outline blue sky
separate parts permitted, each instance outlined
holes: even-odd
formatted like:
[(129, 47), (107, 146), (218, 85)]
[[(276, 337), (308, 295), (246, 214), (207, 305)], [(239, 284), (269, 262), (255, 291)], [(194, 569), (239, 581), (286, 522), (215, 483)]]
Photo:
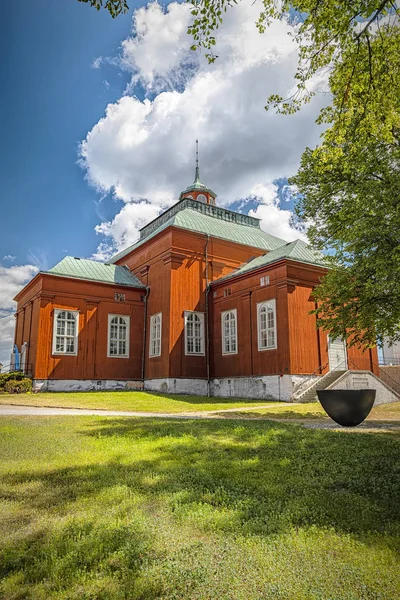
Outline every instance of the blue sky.
[[(1, 170), (2, 190), (1, 215), (0, 259), (6, 255), (14, 255), (16, 264), (37, 263), (42, 268), (50, 267), (67, 253), (77, 255), (90, 255), (97, 243), (94, 227), (99, 220), (96, 191), (88, 185), (84, 178), (85, 173), (77, 164), (77, 146), (90, 128), (102, 115), (106, 105), (120, 97), (127, 82), (127, 75), (106, 64), (100, 70), (90, 67), (98, 56), (115, 55), (122, 39), (128, 35), (131, 27), (131, 13), (113, 20), (106, 11), (96, 11), (87, 5), (71, 0), (56, 1), (50, 0), (23, 1), (4, 3), (0, 28), (0, 39), (3, 59), (0, 66), (2, 86), (0, 105), (3, 116)], [(115, 210), (114, 202), (102, 202), (101, 218), (109, 218)], [(73, 229), (70, 220), (68, 216), (72, 216)]]

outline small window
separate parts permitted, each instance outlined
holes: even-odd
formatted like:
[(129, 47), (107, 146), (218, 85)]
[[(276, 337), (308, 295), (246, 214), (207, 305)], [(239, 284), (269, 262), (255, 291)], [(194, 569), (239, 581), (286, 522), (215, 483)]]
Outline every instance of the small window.
[(229, 311), (224, 312), (221, 314), (222, 322), (222, 354), (237, 354), (237, 311), (238, 310), (234, 309)]
[(112, 357), (129, 358), (129, 340), (130, 318), (129, 316), (116, 315), (108, 314), (108, 357)]
[(276, 330), (276, 304), (275, 299), (264, 302), (257, 305), (258, 344), (258, 349), (260, 350), (274, 349), (277, 347)]
[(269, 276), (264, 276), (260, 278), (260, 285), (263, 286), (269, 285), (270, 281), (270, 280)]
[(79, 311), (68, 311), (59, 309), (55, 309), (54, 314), (53, 341), (52, 353), (56, 354), (77, 355), (78, 351), (78, 327)]
[(205, 355), (204, 332), (204, 313), (185, 311), (185, 355)]
[(126, 297), (125, 294), (126, 293), (114, 293), (114, 300), (120, 302), (125, 302)]
[(161, 339), (162, 317), (162, 313), (159, 313), (150, 317), (150, 337), (149, 356), (152, 357), (161, 356)]
[(204, 203), (207, 203), (207, 199), (205, 195), (204, 194), (200, 194), (197, 196), (197, 200)]
[(231, 293), (231, 288), (227, 288), (225, 289), (224, 290), (224, 297), (226, 297), (230, 295), (231, 295), (232, 291)]

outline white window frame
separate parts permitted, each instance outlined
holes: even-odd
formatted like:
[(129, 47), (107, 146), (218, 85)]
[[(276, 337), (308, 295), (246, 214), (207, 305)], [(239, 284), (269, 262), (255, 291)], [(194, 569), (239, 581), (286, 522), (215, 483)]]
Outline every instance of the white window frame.
[[(237, 315), (237, 309), (231, 309), (221, 313), (221, 328), (222, 350), (222, 355), (232, 355), (238, 353), (238, 338)], [(234, 323), (234, 332), (232, 335), (231, 325), (229, 331), (228, 336), (226, 336), (225, 324), (225, 320), (226, 316), (232, 314), (234, 317), (233, 321)], [(230, 349), (226, 350), (227, 344), (229, 348), (233, 339), (235, 350)]]
[[(276, 311), (276, 299), (270, 299), (257, 304), (257, 321), (258, 343), (258, 351), (264, 351), (277, 349), (277, 334)], [(268, 346), (266, 347), (262, 346), (262, 342), (261, 317), (261, 311), (264, 306), (272, 307), (273, 313), (274, 324), (273, 328), (268, 327), (268, 320), (267, 323), (266, 331), (273, 330), (274, 334), (274, 345)], [(268, 332), (267, 337), (268, 339)]]
[[(59, 309), (54, 309), (53, 318), (53, 328), (52, 351), (52, 355), (74, 356), (78, 356), (78, 350), (79, 316), (79, 311), (72, 310), (68, 309), (61, 308)], [(58, 336), (57, 333), (57, 317), (62, 313), (69, 313), (75, 316), (75, 332), (73, 336), (66, 336), (68, 335)], [(58, 351), (56, 349), (56, 339), (57, 337), (70, 338), (74, 338), (74, 352)]]
[[(184, 311), (184, 330), (185, 356), (205, 356), (205, 338), (204, 319), (205, 315), (204, 312), (190, 311)], [(190, 352), (188, 349), (188, 342), (189, 338), (188, 333), (188, 319), (191, 315), (195, 315), (199, 317), (200, 321), (200, 352)], [(197, 339), (194, 336), (193, 339)]]
[[(108, 324), (107, 347), (107, 358), (129, 358), (130, 336), (130, 316), (128, 315), (120, 314), (108, 314)], [(119, 317), (126, 320), (126, 354), (110, 354), (111, 330), (111, 322), (115, 317)]]
[[(162, 312), (150, 316), (150, 325), (149, 348), (149, 358), (161, 356), (162, 346)], [(157, 330), (156, 332), (156, 336), (153, 336), (153, 328), (157, 318), (160, 318), (159, 325), (159, 334), (157, 337)], [(158, 347), (159, 345), (158, 352), (156, 346), (153, 352), (153, 343), (158, 341)]]

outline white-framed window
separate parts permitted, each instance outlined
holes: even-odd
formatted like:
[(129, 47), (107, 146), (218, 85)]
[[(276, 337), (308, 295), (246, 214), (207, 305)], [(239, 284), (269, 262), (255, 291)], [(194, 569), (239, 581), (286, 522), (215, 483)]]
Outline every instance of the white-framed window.
[(269, 285), (270, 281), (270, 280), (269, 276), (264, 276), (260, 278), (260, 285), (263, 286)]
[(129, 358), (130, 321), (130, 317), (128, 316), (116, 314), (108, 314), (108, 336), (107, 357)]
[(277, 349), (276, 316), (276, 303), (275, 299), (273, 299), (257, 304), (257, 317), (258, 339), (258, 350)]
[(222, 355), (232, 354), (236, 354), (238, 351), (237, 328), (237, 309), (233, 309), (221, 313), (222, 339)]
[(161, 345), (162, 323), (162, 313), (158, 313), (150, 317), (150, 329), (149, 352), (149, 356), (152, 357), (161, 356)]
[(200, 194), (197, 196), (197, 200), (204, 203), (207, 203), (207, 199), (205, 195), (204, 194)]
[(185, 321), (185, 355), (205, 355), (204, 326), (204, 313), (185, 311), (184, 315)]
[(79, 311), (70, 311), (62, 309), (55, 309), (54, 312), (53, 335), (53, 341), (52, 354), (74, 355), (78, 355), (78, 335), (79, 315)]

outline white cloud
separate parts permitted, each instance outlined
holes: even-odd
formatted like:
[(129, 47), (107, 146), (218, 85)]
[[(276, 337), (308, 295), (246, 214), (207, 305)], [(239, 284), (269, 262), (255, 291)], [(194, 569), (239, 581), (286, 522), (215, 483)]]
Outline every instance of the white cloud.
[(139, 8), (134, 14), (133, 35), (122, 42), (122, 48), (121, 65), (132, 73), (131, 89), (139, 82), (146, 87), (147, 91), (161, 91), (175, 86), (184, 83), (186, 79), (185, 68), (193, 66), (198, 62), (198, 55), (191, 51), (187, 31), (191, 19), (190, 8), (189, 4), (181, 4), (174, 2), (168, 5), (164, 13), (159, 4), (152, 2), (145, 7)]
[(92, 66), (93, 69), (99, 69), (101, 67), (103, 60), (103, 58), (101, 57), (97, 57), (93, 62), (91, 66)]
[(24, 265), (5, 267), (0, 265), (0, 362), (8, 365), (10, 356), (14, 334), (14, 324), (15, 320), (13, 314), (16, 304), (13, 299), (23, 286), (38, 272), (38, 268), (33, 265)]
[[(111, 193), (125, 204), (113, 221), (100, 224), (95, 230), (104, 236), (106, 244), (120, 248), (137, 239), (139, 225), (177, 200), (180, 191), (191, 182), (194, 168), (194, 140), (199, 136), (201, 177), (218, 195), (217, 202), (225, 207), (237, 200), (259, 195), (256, 190), (267, 189), (276, 178), (288, 176), (296, 172), (303, 149), (318, 142), (319, 130), (314, 121), (326, 97), (318, 96), (299, 113), (291, 116), (277, 115), (264, 110), (266, 99), (272, 93), (286, 94), (293, 86), (298, 54), (293, 38), (287, 35), (294, 32), (294, 26), (282, 21), (276, 22), (261, 36), (254, 27), (259, 11), (258, 4), (240, 3), (228, 12), (217, 38), (218, 60), (211, 66), (202, 55), (190, 53), (191, 38), (185, 33), (190, 17), (190, 5), (170, 3), (165, 13), (158, 4), (152, 3), (134, 13), (134, 34), (122, 43), (121, 64), (132, 73), (131, 94), (106, 107), (105, 116), (93, 127), (81, 145), (81, 158), (89, 181), (102, 193)], [(277, 228), (290, 240), (295, 234), (290, 222), (291, 212), (280, 208), (276, 201), (268, 204), (261, 193), (261, 203), (257, 211), (268, 231), (277, 235)], [(133, 95), (138, 81), (148, 96), (142, 101)]]
[(251, 191), (251, 196), (260, 202), (256, 210), (250, 210), (248, 214), (261, 220), (260, 227), (267, 232), (272, 233), (276, 236), (288, 241), (292, 241), (296, 239), (301, 239), (307, 242), (306, 225), (301, 229), (294, 227), (292, 222), (293, 214), (290, 210), (279, 208), (278, 187), (272, 183), (267, 185), (256, 184)]
[(14, 261), (16, 258), (16, 256), (8, 254), (9, 255), (5, 255), (2, 260), (5, 261), (14, 262)]

